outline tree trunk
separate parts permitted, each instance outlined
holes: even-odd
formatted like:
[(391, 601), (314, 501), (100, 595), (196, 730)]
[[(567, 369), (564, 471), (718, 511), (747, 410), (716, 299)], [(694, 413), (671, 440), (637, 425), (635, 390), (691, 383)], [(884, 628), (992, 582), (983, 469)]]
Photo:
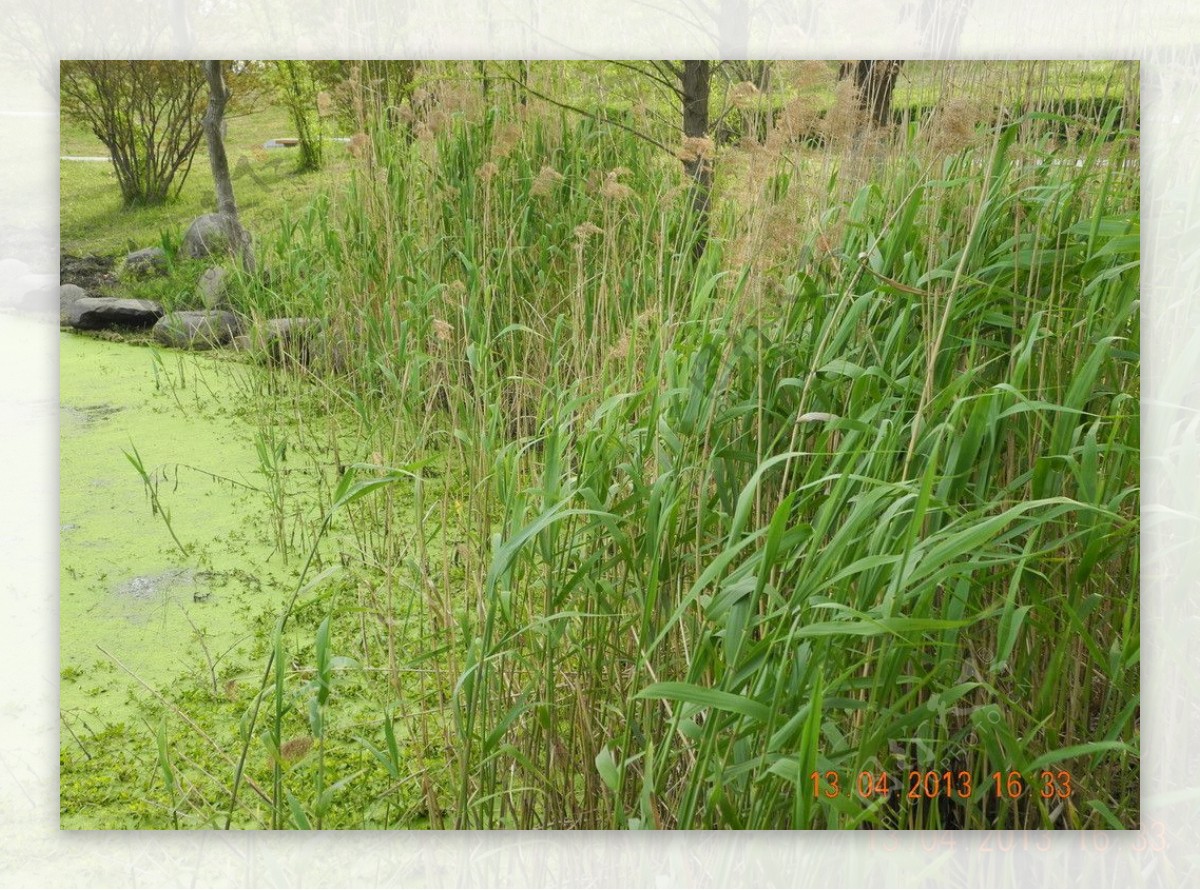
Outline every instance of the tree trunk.
[[(872, 124), (881, 127), (890, 123), (892, 95), (904, 60), (860, 60), (853, 67), (855, 85), (858, 90), (861, 105), (868, 114)], [(849, 66), (843, 65), (841, 71), (846, 72)]]
[(224, 113), (229, 97), (223, 78), (221, 61), (205, 60), (203, 66), (210, 91), (209, 103), (203, 122), (216, 194), (218, 213), (225, 217), (229, 230), (231, 243), (237, 246), (243, 266), (249, 271), (253, 271), (254, 263), (248, 233), (242, 228), (238, 215), (223, 137)]
[(208, 107), (203, 123), (217, 198), (217, 211), (237, 221), (238, 215), (221, 129), (224, 119), (224, 112), (229, 96), (223, 80), (221, 61), (205, 61), (203, 65), (210, 92)]
[[(686, 139), (707, 139), (709, 128), (709, 104), (711, 80), (711, 66), (708, 60), (690, 61), (684, 60), (681, 83), (683, 97), (683, 131)], [(711, 163), (706, 153), (689, 150), (685, 152), (684, 168), (692, 180), (691, 193), (691, 205), (696, 218), (698, 237), (694, 250), (696, 257), (703, 253), (707, 241), (708, 217), (712, 179)]]

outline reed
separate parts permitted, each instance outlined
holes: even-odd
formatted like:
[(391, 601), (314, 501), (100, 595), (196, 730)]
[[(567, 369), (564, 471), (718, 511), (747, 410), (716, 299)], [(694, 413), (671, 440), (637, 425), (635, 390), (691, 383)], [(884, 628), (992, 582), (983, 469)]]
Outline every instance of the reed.
[[(679, 162), (621, 129), (494, 94), (485, 106), (458, 75), (436, 80), (400, 135), (364, 107), (357, 165), (347, 188), (284, 220), (268, 252), (272, 283), (246, 285), (246, 312), (325, 317), (329, 356), (279, 383), (272, 397), (301, 416), (288, 448), (327, 466), (357, 465), (362, 488), (323, 488), (325, 524), (338, 513), (338, 557), (349, 579), (317, 630), (308, 729), (319, 757), (307, 810), (280, 767), (289, 695), (282, 620), (261, 694), (275, 704), (264, 742), (274, 755), (271, 823), (480, 828), (1093, 828), (1135, 824), (1138, 817), (1139, 194), (1133, 86), (1114, 76), (1094, 118), (1068, 114), (1048, 67), (956, 64), (918, 85), (935, 110), (880, 140), (840, 105), (814, 112), (832, 73), (796, 65), (758, 142), (718, 150), (715, 201), (702, 257)], [(332, 626), (356, 629), (341, 640), (362, 673), (359, 717), (345, 725), (327, 713)]]

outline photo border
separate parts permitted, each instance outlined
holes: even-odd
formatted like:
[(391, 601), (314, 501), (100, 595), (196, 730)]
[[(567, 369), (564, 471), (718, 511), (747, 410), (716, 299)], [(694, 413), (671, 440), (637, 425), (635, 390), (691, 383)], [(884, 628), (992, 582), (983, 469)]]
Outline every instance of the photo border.
[[(1200, 513), (1200, 327), (1197, 294), (1200, 240), (1200, 10), (1181, 2), (1157, 3), (1152, 13), (1135, 3), (1066, 2), (1051, 9), (1030, 0), (915, 0), (908, 4), (718, 0), (686, 7), (663, 0), (624, 0), (616, 4), (361, 1), (340, 12), (324, 2), (171, 1), (152, 11), (106, 0), (68, 0), (43, 11), (40, 0), (15, 0), (1, 17), (27, 23), (9, 30), (0, 62), (0, 154), (5, 212), (0, 216), (0, 429), (0, 466), (6, 468), (7, 506), (0, 518), (0, 663), (13, 681), (0, 686), (0, 813), (5, 885), (322, 886), (894, 886), (1167, 886), (1199, 883), (1196, 827), (1198, 710), (1193, 703)], [(1143, 278), (1142, 574), (1143, 660), (1142, 830), (1137, 832), (809, 832), (624, 834), (603, 832), (330, 832), (314, 837), (258, 832), (66, 832), (58, 830), (57, 459), (57, 328), (51, 326), (49, 298), (57, 291), (58, 187), (53, 153), (59, 141), (55, 80), (60, 57), (198, 58), (201, 54), (229, 58), (645, 58), (678, 57), (835, 58), (880, 54), (910, 58), (1138, 58), (1142, 62)]]

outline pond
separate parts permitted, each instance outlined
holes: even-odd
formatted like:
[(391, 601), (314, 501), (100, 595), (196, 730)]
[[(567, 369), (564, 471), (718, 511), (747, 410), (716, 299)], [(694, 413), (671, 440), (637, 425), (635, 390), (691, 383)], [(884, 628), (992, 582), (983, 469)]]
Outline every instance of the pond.
[(81, 721), (86, 728), (132, 719), (138, 702), (185, 677), (215, 685), (222, 669), (248, 655), (255, 617), (285, 601), (293, 583), (276, 549), (258, 441), (260, 434), (245, 408), (248, 369), (238, 363), (210, 356), (169, 352), (67, 333), (60, 334), (60, 708), (69, 728)]

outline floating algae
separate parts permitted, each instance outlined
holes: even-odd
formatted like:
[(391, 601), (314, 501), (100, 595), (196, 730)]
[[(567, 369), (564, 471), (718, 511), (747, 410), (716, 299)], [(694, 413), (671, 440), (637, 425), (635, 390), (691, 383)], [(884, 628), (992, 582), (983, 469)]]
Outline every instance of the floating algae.
[(145, 623), (164, 609), (204, 603), (214, 607), (221, 602), (220, 592), (230, 584), (248, 584), (255, 588), (260, 587), (256, 578), (242, 571), (218, 572), (188, 568), (173, 568), (162, 571), (134, 577), (113, 586), (114, 605), (120, 608), (126, 619), (135, 623)]
[[(177, 682), (181, 676), (212, 671), (208, 659), (224, 659), (217, 669), (231, 668), (250, 648), (254, 618), (281, 602), (295, 581), (275, 556), (252, 427), (245, 419), (231, 365), (203, 357), (157, 351), (63, 333), (60, 342), (60, 706), (66, 720), (78, 718), (90, 724), (129, 721), (148, 694), (139, 680), (158, 690)], [(127, 456), (136, 451), (187, 554), (181, 553), (160, 513), (155, 514), (146, 484)]]
[(59, 407), (64, 423), (89, 424), (104, 420), (121, 411), (122, 407), (104, 404), (82, 405), (76, 406), (63, 404)]

